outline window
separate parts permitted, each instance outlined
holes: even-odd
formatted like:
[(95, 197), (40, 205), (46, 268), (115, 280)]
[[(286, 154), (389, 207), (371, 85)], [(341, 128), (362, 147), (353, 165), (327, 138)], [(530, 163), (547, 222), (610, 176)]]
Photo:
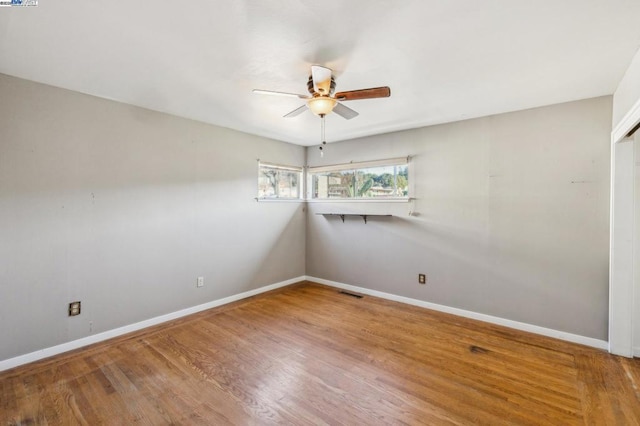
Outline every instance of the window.
[(309, 199), (356, 199), (360, 200), (373, 199), (409, 199), (408, 158), (398, 158), (393, 159), (308, 168)]
[(302, 195), (301, 185), (302, 181), (302, 167), (285, 166), (259, 162), (258, 193), (258, 199), (300, 199)]

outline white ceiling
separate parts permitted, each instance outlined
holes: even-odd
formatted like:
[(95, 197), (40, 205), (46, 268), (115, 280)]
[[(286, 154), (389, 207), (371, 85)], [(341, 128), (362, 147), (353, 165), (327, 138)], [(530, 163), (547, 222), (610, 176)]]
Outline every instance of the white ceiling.
[(0, 8), (0, 72), (48, 84), (302, 145), (319, 143), (320, 121), (308, 111), (294, 119), (281, 116), (303, 104), (302, 100), (251, 94), (251, 88), (304, 93), (311, 63), (333, 68), (339, 91), (390, 85), (391, 98), (347, 102), (361, 115), (348, 121), (334, 114), (327, 117), (327, 138), (329, 142), (586, 98), (612, 94), (640, 44), (640, 0), (413, 0), (393, 1), (371, 0), (240, 0), (140, 1), (40, 0), (38, 7)]

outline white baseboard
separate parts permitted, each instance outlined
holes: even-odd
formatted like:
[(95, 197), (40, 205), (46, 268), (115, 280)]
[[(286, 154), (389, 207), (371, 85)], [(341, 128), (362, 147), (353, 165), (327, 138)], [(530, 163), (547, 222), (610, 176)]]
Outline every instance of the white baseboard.
[(0, 361), (0, 371), (6, 370), (86, 346), (136, 331), (182, 317), (209, 309), (223, 305), (305, 280), (306, 276), (301, 276), (241, 293), (231, 296), (149, 319), (79, 339), (8, 359)]
[(633, 356), (637, 358), (640, 358), (640, 346), (636, 347), (635, 347), (633, 352)]
[[(245, 292), (153, 318), (86, 337), (5, 360), (0, 361), (0, 372), (46, 358), (136, 331), (202, 311), (223, 305), (302, 281), (307, 280), (334, 287), (434, 310), (525, 331), (605, 350), (608, 348), (608, 342), (601, 340), (582, 336), (546, 328), (455, 308), (351, 285), (310, 276), (301, 276)], [(633, 356), (640, 357), (640, 347), (635, 347)]]
[[(605, 350), (608, 350), (608, 342), (606, 341), (555, 330), (520, 322), (442, 305), (383, 292), (319, 278), (315, 277), (307, 276), (306, 280), (311, 281), (330, 286), (407, 304), (417, 306), (464, 317), (541, 335)], [(635, 348), (637, 353), (640, 348)]]

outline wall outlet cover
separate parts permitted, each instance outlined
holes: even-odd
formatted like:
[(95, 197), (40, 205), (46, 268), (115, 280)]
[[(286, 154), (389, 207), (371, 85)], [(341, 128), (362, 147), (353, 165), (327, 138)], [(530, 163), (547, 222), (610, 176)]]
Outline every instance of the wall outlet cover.
[(81, 303), (80, 301), (77, 301), (69, 303), (68, 311), (68, 315), (71, 316), (76, 316), (80, 314), (81, 312)]

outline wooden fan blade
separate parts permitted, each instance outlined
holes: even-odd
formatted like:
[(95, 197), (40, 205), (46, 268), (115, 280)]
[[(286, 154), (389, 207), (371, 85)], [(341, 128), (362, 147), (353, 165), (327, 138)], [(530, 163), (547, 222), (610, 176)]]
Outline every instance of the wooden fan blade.
[(356, 100), (377, 98), (390, 97), (390, 88), (386, 86), (382, 87), (372, 88), (350, 91), (336, 93), (335, 98), (340, 101)]
[(311, 69), (314, 91), (322, 95), (326, 96), (330, 95), (331, 88), (331, 84), (332, 70), (328, 68), (316, 65), (312, 65)]
[(337, 102), (333, 109), (333, 112), (348, 120), (353, 118), (359, 115), (359, 113), (350, 108), (343, 105)]
[(258, 94), (272, 95), (290, 97), (294, 97), (302, 99), (307, 99), (311, 98), (307, 95), (304, 95), (291, 93), (281, 92), (266, 90), (257, 89), (253, 89), (252, 92)]
[(306, 104), (294, 110), (283, 116), (283, 117), (288, 118), (294, 117), (297, 116), (306, 110), (307, 108)]

